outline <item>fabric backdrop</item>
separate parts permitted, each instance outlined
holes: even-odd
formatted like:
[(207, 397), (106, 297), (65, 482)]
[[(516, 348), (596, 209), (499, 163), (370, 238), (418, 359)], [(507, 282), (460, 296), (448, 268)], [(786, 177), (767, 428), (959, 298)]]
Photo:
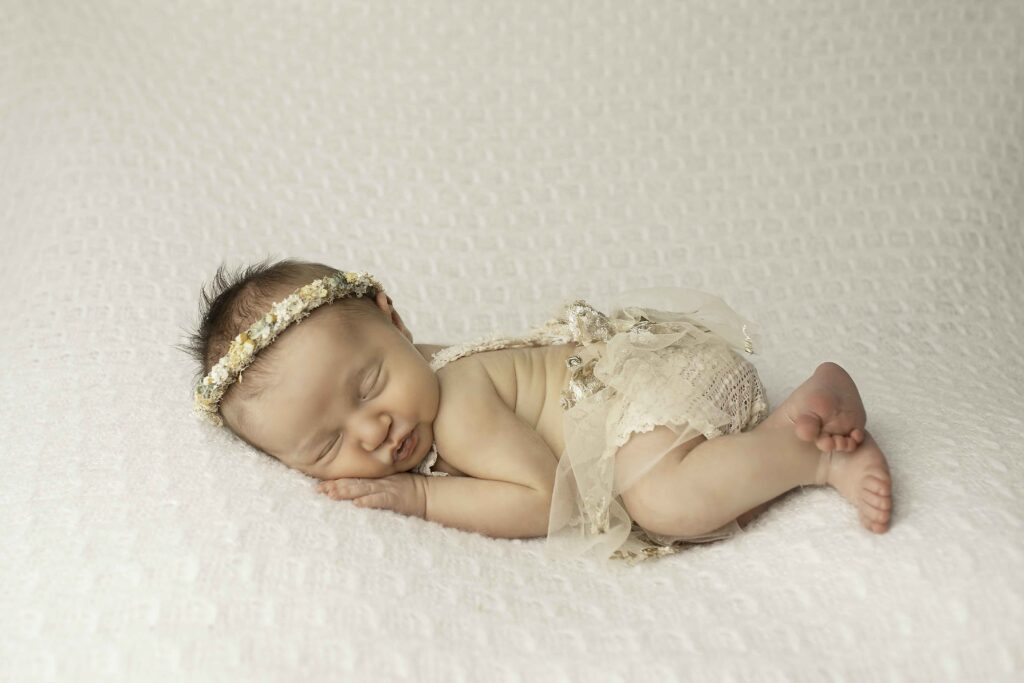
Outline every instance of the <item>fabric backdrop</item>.
[[(683, 681), (1020, 680), (1024, 673), (1024, 514), (1022, 313), (1024, 201), (1024, 5), (1016, 0), (726, 0), (722, 2), (249, 2), (0, 0), (0, 294), (4, 321), (0, 341), (0, 679), (9, 681), (420, 680)], [(714, 293), (764, 328), (764, 351), (754, 358), (774, 408), (825, 359), (840, 363), (857, 381), (868, 410), (868, 427), (890, 458), (896, 507), (890, 533), (872, 535), (834, 489), (806, 488), (781, 499), (741, 536), (627, 570), (545, 561), (538, 540), (493, 539), (317, 495), (310, 480), (190, 416), (193, 365), (177, 348), (196, 321), (200, 289), (222, 261), (233, 268), (268, 257), (310, 259), (378, 275), (419, 343), (454, 343), (487, 334), (520, 334), (578, 296), (596, 305), (626, 288), (680, 285)]]

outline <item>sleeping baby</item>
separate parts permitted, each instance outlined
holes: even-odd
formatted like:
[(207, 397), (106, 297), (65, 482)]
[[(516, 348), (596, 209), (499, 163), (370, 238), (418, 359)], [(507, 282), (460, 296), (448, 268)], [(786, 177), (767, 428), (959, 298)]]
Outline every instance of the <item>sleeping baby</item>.
[(888, 529), (893, 504), (887, 459), (866, 428), (866, 414), (855, 383), (840, 366), (826, 361), (773, 412), (754, 367), (740, 353), (754, 353), (755, 326), (710, 293), (668, 287), (626, 292), (621, 306), (607, 315), (580, 299), (565, 305), (555, 317), (521, 337), (494, 337), (459, 345), (417, 344), (381, 283), (368, 273), (290, 259), (257, 264), (230, 279), (218, 268), (212, 294), (204, 291), (200, 325), (186, 348), (200, 366), (194, 391), (195, 412), (212, 424), (225, 427), (254, 448), (318, 480), (319, 492), (359, 507), (385, 509), (496, 538), (545, 538), (544, 549), (552, 557), (581, 556), (632, 562), (677, 552), (688, 543), (716, 541), (740, 532), (775, 500), (800, 485), (829, 485), (852, 503), (864, 528), (880, 534)]

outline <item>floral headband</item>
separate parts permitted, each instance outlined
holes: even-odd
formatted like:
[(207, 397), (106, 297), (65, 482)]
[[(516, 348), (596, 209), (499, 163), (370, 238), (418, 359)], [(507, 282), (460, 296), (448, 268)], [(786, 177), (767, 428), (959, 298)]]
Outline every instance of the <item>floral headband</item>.
[(280, 333), (290, 325), (309, 315), (312, 310), (341, 298), (364, 296), (369, 289), (374, 289), (379, 293), (385, 289), (370, 273), (339, 271), (331, 275), (314, 281), (298, 289), (282, 301), (273, 304), (270, 312), (232, 340), (226, 353), (195, 388), (193, 414), (216, 426), (223, 426), (223, 420), (220, 415), (220, 402), (228, 387), (236, 381), (242, 382), (242, 373), (255, 359), (256, 354), (271, 343)]

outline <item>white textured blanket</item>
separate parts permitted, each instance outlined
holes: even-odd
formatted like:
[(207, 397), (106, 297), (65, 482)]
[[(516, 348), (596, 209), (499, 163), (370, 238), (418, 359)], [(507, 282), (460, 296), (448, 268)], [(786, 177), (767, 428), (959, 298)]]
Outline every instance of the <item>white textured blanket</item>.
[[(620, 681), (1021, 680), (1024, 676), (1024, 446), (1021, 288), (1024, 284), (1024, 5), (1015, 0), (694, 2), (359, 2), (245, 3), (0, 1), (0, 297), (3, 320), (0, 349), (0, 681), (491, 680)], [(489, 333), (521, 334), (574, 296), (599, 304), (623, 288), (671, 285), (711, 291), (763, 327), (765, 353), (754, 358), (774, 407), (824, 359), (841, 363), (858, 382), (868, 410), (868, 428), (890, 456), (896, 508), (890, 533), (872, 535), (831, 489), (795, 490), (756, 521), (746, 535), (621, 571), (545, 561), (538, 540), (497, 540), (319, 496), (312, 482), (189, 415), (193, 367), (177, 348), (195, 322), (199, 289), (222, 260), (234, 268), (266, 256), (304, 258), (372, 272), (385, 282), (418, 343), (453, 343)]]

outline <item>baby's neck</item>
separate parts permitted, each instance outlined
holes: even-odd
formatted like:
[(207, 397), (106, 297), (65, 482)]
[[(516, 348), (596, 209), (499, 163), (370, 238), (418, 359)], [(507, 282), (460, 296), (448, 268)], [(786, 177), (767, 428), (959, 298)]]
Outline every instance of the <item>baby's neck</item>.
[(421, 353), (428, 363), (430, 362), (435, 354), (441, 350), (447, 347), (447, 345), (419, 344), (414, 344), (414, 347)]

